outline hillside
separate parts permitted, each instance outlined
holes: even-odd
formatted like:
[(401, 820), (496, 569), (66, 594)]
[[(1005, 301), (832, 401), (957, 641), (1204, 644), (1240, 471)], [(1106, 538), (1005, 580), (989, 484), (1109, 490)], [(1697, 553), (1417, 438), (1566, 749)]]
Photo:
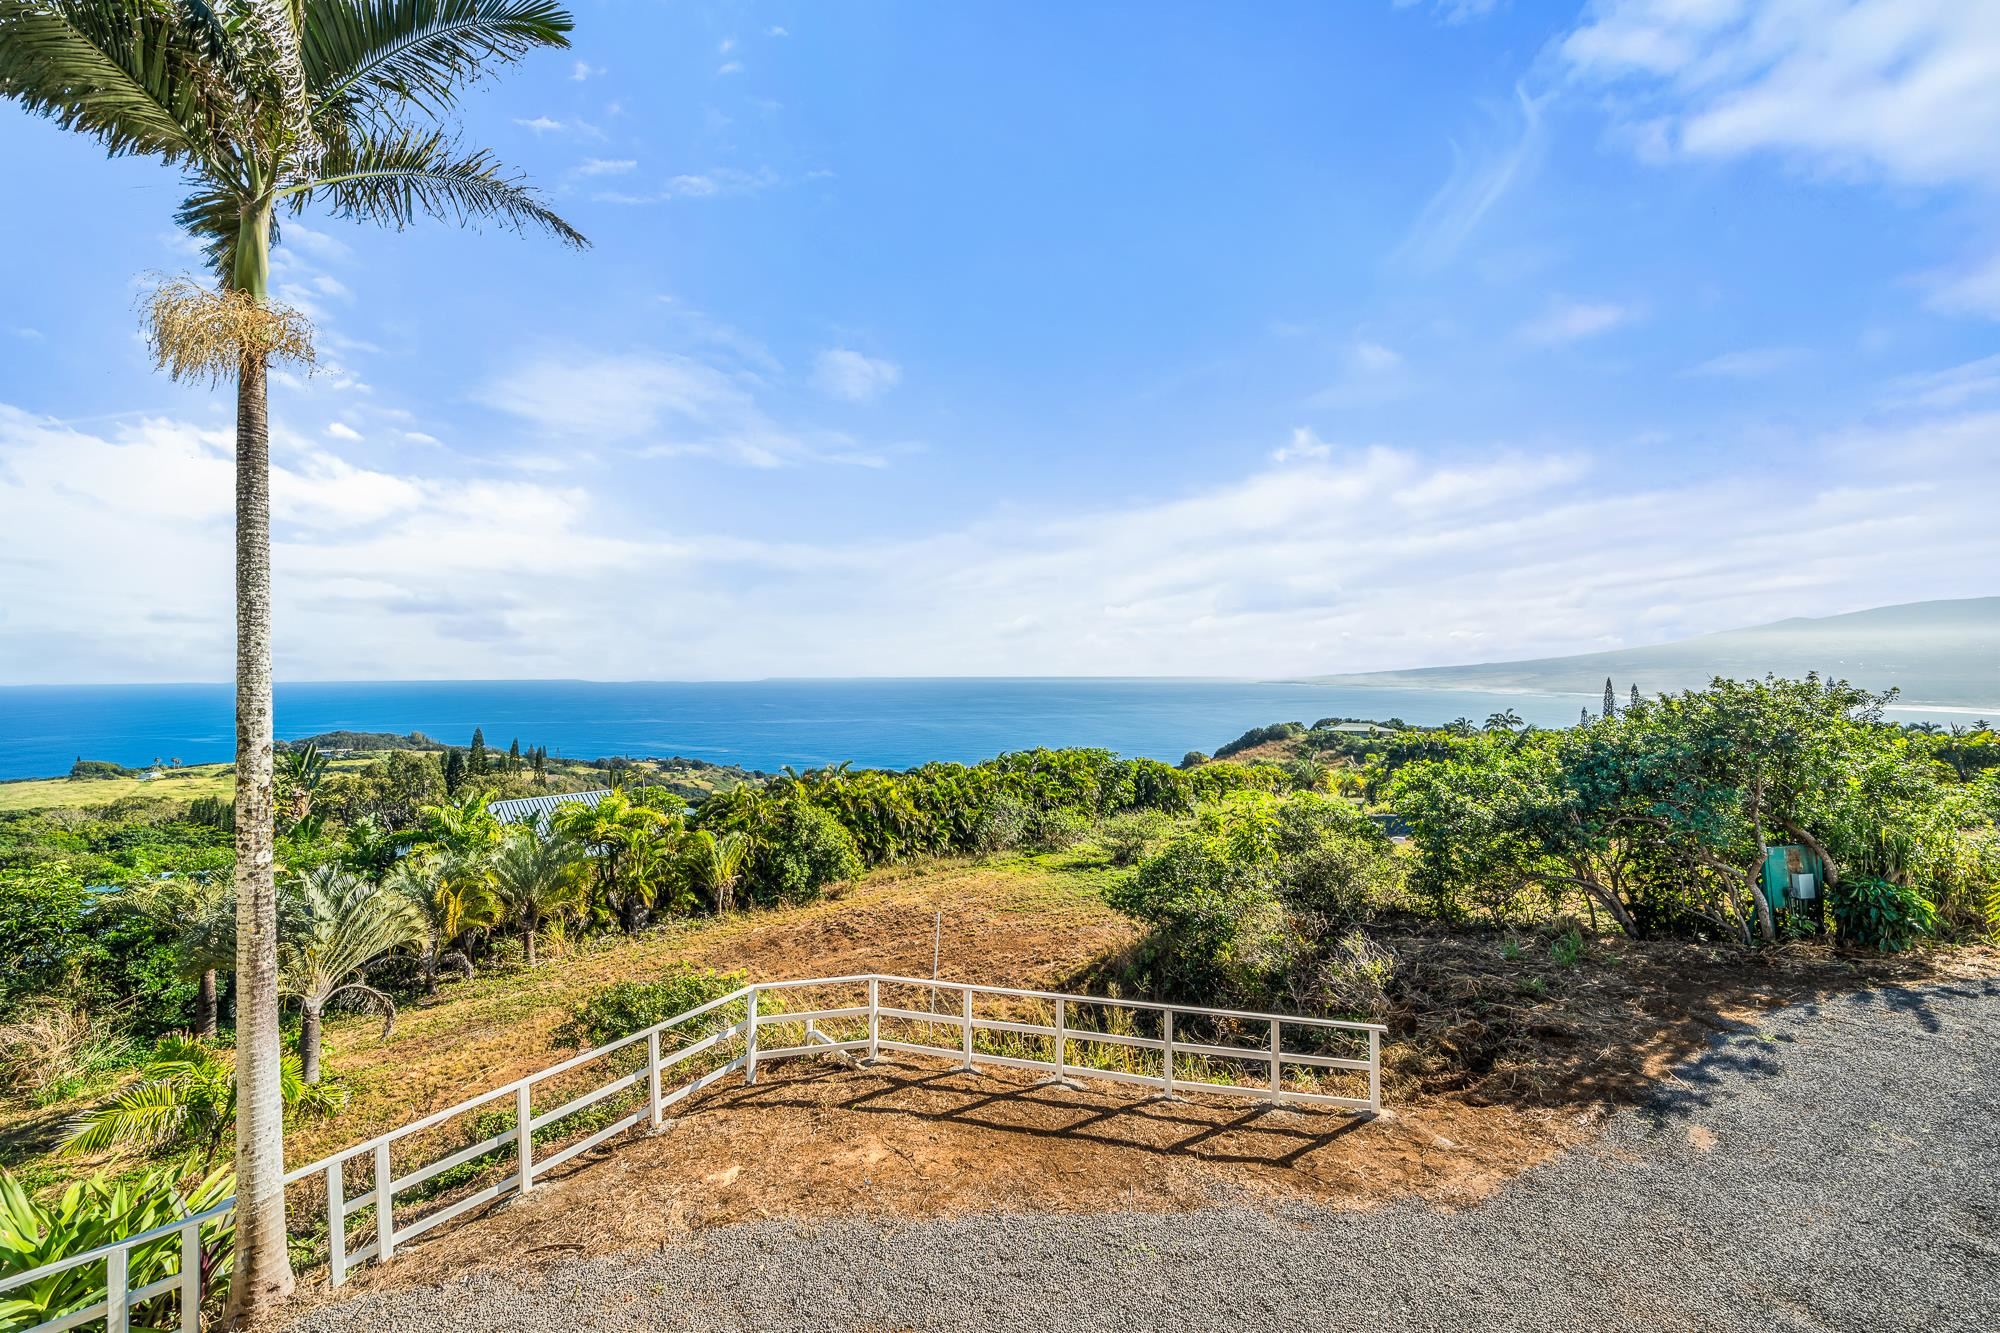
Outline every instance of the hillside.
[(1902, 703), (2000, 711), (2000, 596), (1903, 604), (1820, 618), (1797, 618), (1664, 644), (1551, 658), (1320, 677), (1314, 683), (1378, 687), (1595, 694), (1608, 675), (1622, 694), (1631, 683), (1647, 694), (1700, 687), (1715, 675), (1749, 678), (1771, 674), (1800, 676), (1812, 670), (1874, 689), (1900, 688)]

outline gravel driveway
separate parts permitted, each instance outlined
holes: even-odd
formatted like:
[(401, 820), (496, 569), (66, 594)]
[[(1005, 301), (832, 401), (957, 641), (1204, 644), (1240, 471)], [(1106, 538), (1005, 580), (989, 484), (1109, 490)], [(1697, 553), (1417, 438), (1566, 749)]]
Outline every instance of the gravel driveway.
[(1649, 1106), (1617, 1115), (1599, 1140), (1505, 1185), (1482, 1205), (1454, 1214), (1411, 1203), (1351, 1214), (1304, 1206), (1159, 1215), (995, 1216), (903, 1225), (762, 1223), (717, 1230), (667, 1250), (596, 1259), (518, 1280), (489, 1270), (441, 1286), (385, 1291), (309, 1313), (295, 1333), (407, 1330), (947, 1330), (1536, 1329), (1825, 1329), (1992, 1330), (2000, 1327), (2000, 982), (1874, 991), (1766, 1015), (1760, 1029), (1721, 1039), (1678, 1071)]

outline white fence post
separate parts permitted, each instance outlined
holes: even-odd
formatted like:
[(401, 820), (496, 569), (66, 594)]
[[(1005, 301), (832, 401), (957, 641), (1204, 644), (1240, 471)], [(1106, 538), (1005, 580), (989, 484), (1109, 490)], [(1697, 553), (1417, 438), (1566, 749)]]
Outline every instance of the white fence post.
[(519, 1191), (524, 1195), (532, 1189), (533, 1158), (531, 1086), (525, 1082), (517, 1090), (516, 1106), (517, 1114), (517, 1128), (516, 1133), (519, 1182)]
[(879, 1005), (879, 981), (871, 976), (868, 982), (868, 1045), (867, 1062), (871, 1064), (879, 1062), (879, 1028), (880, 1024)]
[(1370, 1028), (1369, 1035), (1369, 1101), (1371, 1114), (1379, 1114), (1381, 1109), (1380, 1072), (1380, 1032)]
[(1056, 1083), (1068, 1085), (1066, 1065), (1067, 1029), (1066, 1023), (1065, 1000), (1059, 996), (1055, 1001), (1054, 1010)]
[(651, 1129), (657, 1133), (662, 1127), (661, 1090), (661, 1059), (659, 1030), (655, 1029), (648, 1034), (648, 1063), (649, 1121)]
[(1175, 1098), (1174, 1085), (1175, 1064), (1174, 1051), (1174, 1011), (1170, 1008), (1162, 1010), (1163, 1016), (1162, 1030), (1164, 1043), (1163, 1056), (1163, 1075), (1164, 1085), (1163, 1096), (1168, 1099)]
[(1281, 1021), (1275, 1017), (1271, 1019), (1270, 1054), (1270, 1090), (1271, 1100), (1275, 1103), (1282, 1099), (1282, 1066)]
[(106, 1324), (107, 1333), (128, 1333), (128, 1271), (129, 1251), (121, 1246), (110, 1251), (106, 1256), (106, 1283), (107, 1287)]
[(974, 1029), (973, 1024), (973, 992), (969, 986), (962, 990), (963, 1001), (962, 1032), (962, 1069), (968, 1073), (974, 1070), (973, 1054)]
[(181, 1234), (180, 1307), (180, 1333), (201, 1333), (202, 1271), (202, 1250), (199, 1222), (183, 1227)]
[(393, 1254), (393, 1207), (391, 1183), (390, 1143), (386, 1140), (377, 1144), (374, 1155), (374, 1173), (376, 1201), (377, 1263), (386, 1263)]
[(745, 1038), (746, 1042), (746, 1084), (752, 1085), (756, 1084), (758, 1047), (758, 990), (754, 984), (748, 989)]
[(342, 1159), (336, 1158), (327, 1169), (326, 1184), (329, 1248), (330, 1285), (336, 1287), (343, 1285), (347, 1275), (345, 1221), (344, 1172)]

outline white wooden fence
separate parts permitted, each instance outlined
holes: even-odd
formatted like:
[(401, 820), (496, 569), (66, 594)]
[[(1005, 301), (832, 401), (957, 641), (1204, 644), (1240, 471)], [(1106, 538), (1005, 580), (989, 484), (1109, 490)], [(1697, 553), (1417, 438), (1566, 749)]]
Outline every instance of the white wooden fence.
[[(1157, 1088), (1166, 1096), (1200, 1093), (1377, 1113), (1380, 1109), (1380, 1025), (1087, 996), (876, 974), (751, 985), (286, 1174), (287, 1186), (323, 1182), (329, 1279), (337, 1287), (361, 1264), (388, 1261), (405, 1242), (510, 1194), (530, 1192), (539, 1177), (641, 1122), (658, 1132), (672, 1106), (739, 1070), (754, 1085), (760, 1061), (843, 1052), (870, 1063), (892, 1052), (942, 1057), (969, 1071), (983, 1065), (1048, 1072), (1062, 1086), (1089, 1077)], [(85, 1265), (103, 1266), (105, 1299), (22, 1331), (54, 1333), (101, 1322), (107, 1333), (127, 1333), (133, 1307), (173, 1294), (182, 1333), (199, 1333), (202, 1294), (200, 1228), (231, 1210), (231, 1199), (196, 1215), (26, 1273), (0, 1279), (0, 1297)], [(489, 1107), (505, 1116), (503, 1128), (434, 1160), (396, 1171), (396, 1145), (426, 1146), (416, 1137)], [(449, 1171), (504, 1163), (507, 1175), (440, 1206), (398, 1221), (398, 1195), (433, 1193), (420, 1188)], [(542, 1157), (536, 1153), (535, 1134), (644, 1084), (638, 1107)], [(643, 1063), (553, 1107), (536, 1111), (535, 1090), (587, 1067), (644, 1044)], [(178, 1271), (133, 1290), (126, 1279), (134, 1250), (179, 1236)], [(1286, 1084), (1288, 1068), (1365, 1078), (1366, 1095), (1343, 1095)], [(801, 991), (849, 991), (859, 1003), (786, 1010), (781, 997)], [(1199, 1029), (1257, 1037), (1256, 1045), (1186, 1040), (1190, 1019)], [(704, 1018), (727, 1025), (675, 1047), (681, 1029)], [(775, 1025), (796, 1030), (793, 1044), (765, 1047), (758, 1034)], [(1224, 1082), (1212, 1077), (1217, 1063), (1256, 1071), (1249, 1081)], [(1124, 1060), (1127, 1068), (1102, 1068), (1106, 1048), (1154, 1053)], [(347, 1175), (352, 1163), (367, 1163), (367, 1189), (350, 1196)], [(716, 1064), (669, 1087), (673, 1073), (704, 1055)], [(1355, 1055), (1298, 1049), (1301, 1040), (1349, 1044)], [(1048, 1009), (1051, 1022), (1021, 1021), (1023, 1007)], [(1159, 1036), (1138, 1036), (1139, 1015), (1150, 1015)], [(365, 1213), (362, 1244), (351, 1244), (354, 1219)], [(836, 1023), (856, 1035), (832, 1037), (819, 1025)], [(998, 1001), (1015, 1017), (992, 1016)]]

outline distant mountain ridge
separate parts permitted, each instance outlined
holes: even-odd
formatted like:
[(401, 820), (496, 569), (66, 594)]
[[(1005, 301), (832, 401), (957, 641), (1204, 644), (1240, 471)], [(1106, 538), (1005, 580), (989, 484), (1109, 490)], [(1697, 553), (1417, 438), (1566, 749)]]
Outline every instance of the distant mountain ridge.
[(1988, 710), (2000, 720), (2000, 596), (1900, 604), (1821, 618), (1796, 618), (1659, 645), (1530, 660), (1314, 677), (1313, 683), (1359, 686), (1596, 694), (1609, 675), (1621, 698), (1633, 683), (1645, 694), (1697, 688), (1715, 676), (1758, 679), (1767, 674), (1801, 676), (1810, 670), (1875, 690), (1900, 689), (1899, 704)]

